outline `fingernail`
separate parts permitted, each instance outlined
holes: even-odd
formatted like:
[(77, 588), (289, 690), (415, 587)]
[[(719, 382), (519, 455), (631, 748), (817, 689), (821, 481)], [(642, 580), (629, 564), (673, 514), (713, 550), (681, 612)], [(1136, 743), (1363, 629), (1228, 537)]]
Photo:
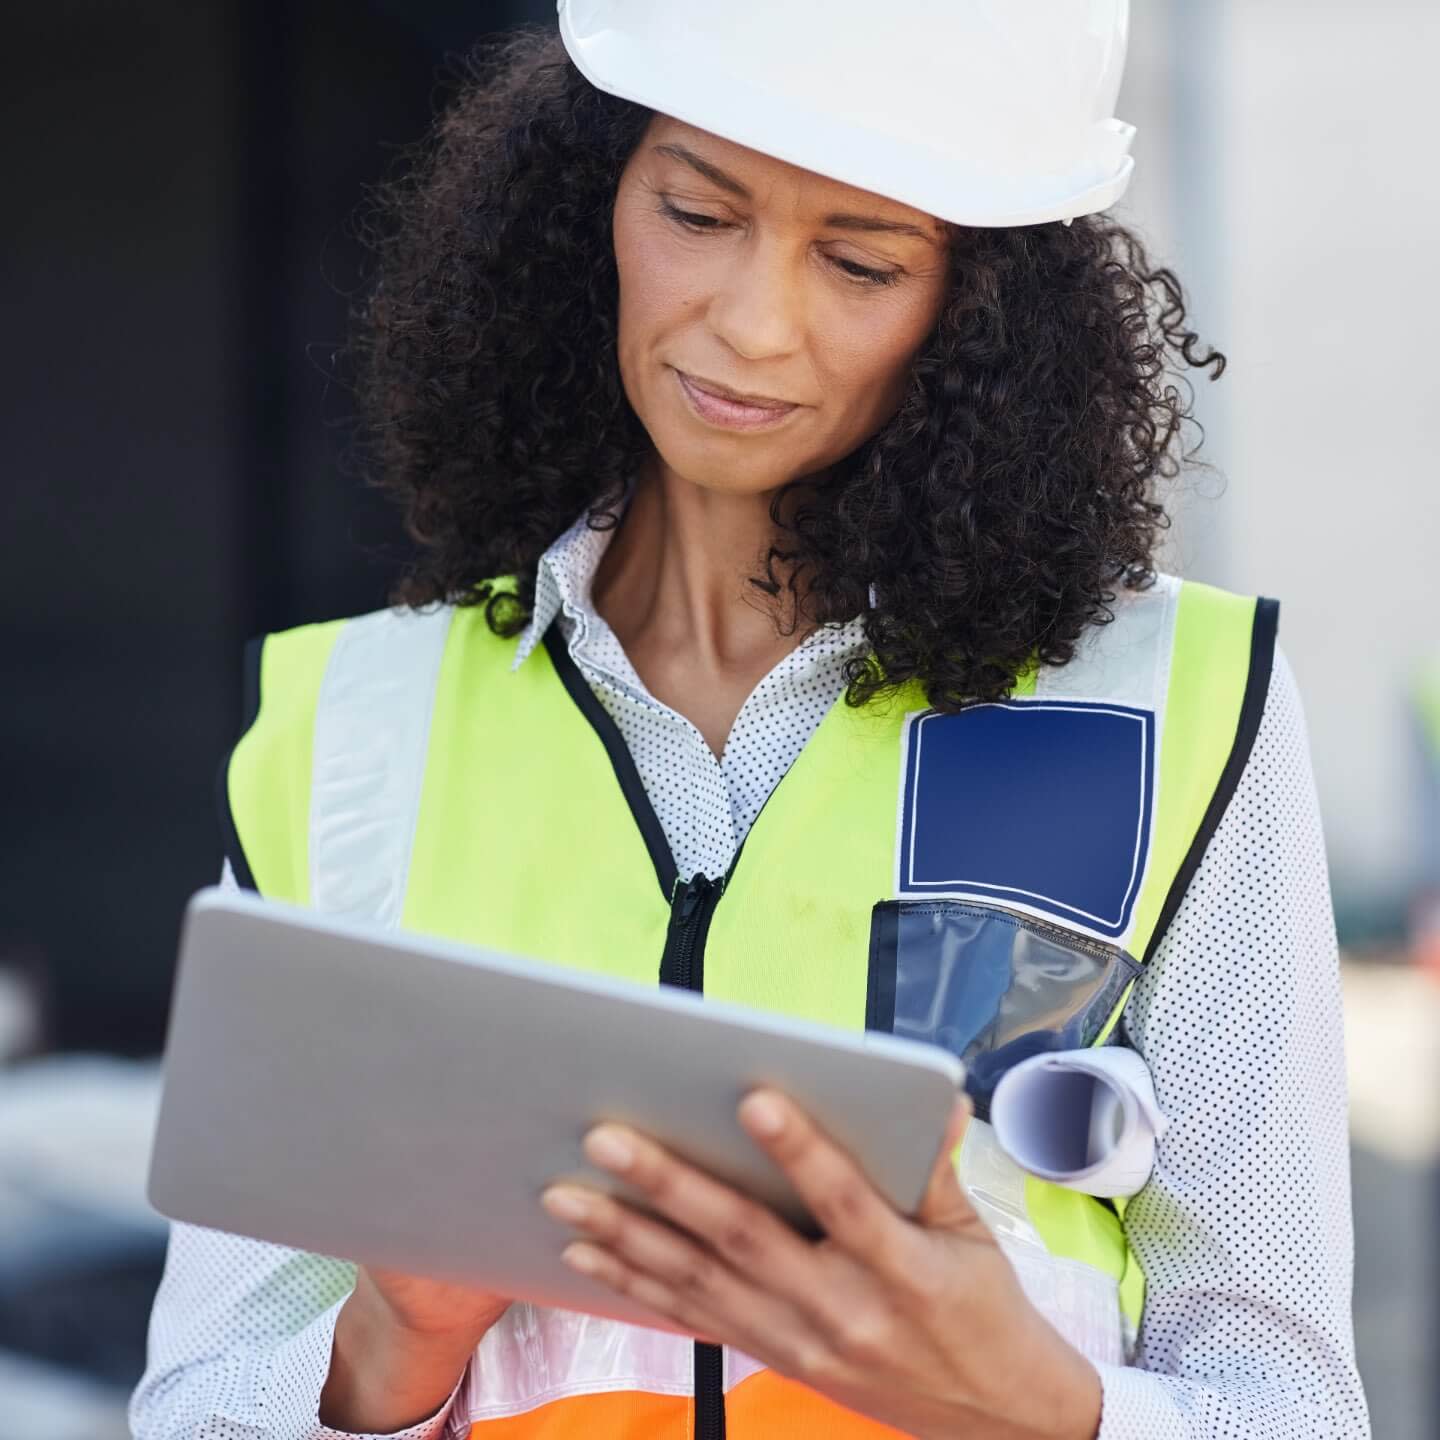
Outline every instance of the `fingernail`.
[(741, 1108), (741, 1119), (751, 1133), (764, 1138), (773, 1138), (779, 1135), (784, 1127), (784, 1113), (773, 1097), (759, 1093), (746, 1097)]
[(553, 1187), (542, 1193), (541, 1203), (549, 1214), (560, 1220), (573, 1223), (583, 1222), (591, 1215), (593, 1207), (590, 1198), (575, 1188)]
[(601, 1127), (589, 1133), (584, 1142), (584, 1150), (590, 1160), (604, 1169), (619, 1172), (629, 1169), (635, 1159), (633, 1147), (617, 1130), (609, 1127)]
[(601, 1269), (599, 1258), (591, 1247), (578, 1243), (567, 1246), (560, 1257), (571, 1268), (583, 1274), (590, 1275), (596, 1274)]

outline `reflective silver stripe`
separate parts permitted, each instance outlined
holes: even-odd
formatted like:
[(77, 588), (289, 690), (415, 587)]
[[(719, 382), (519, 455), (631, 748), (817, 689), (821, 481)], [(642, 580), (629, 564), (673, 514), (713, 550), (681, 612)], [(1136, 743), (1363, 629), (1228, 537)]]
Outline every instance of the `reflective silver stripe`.
[(693, 1391), (693, 1342), (682, 1336), (562, 1310), (515, 1302), (482, 1340), (455, 1408), (468, 1423), (493, 1420), (526, 1412), (552, 1402), (589, 1394), (631, 1390), (689, 1398)]
[[(630, 1391), (690, 1398), (693, 1393), (694, 1343), (687, 1337), (566, 1311), (515, 1302), (482, 1340), (456, 1405), (456, 1413), (466, 1424), (510, 1417), (558, 1401), (594, 1394)], [(723, 1348), (723, 1388), (727, 1392), (768, 1367), (740, 1350)]]
[(428, 612), (386, 610), (351, 620), (340, 629), (323, 677), (315, 718), (309, 840), (311, 905), (322, 912), (394, 928), (400, 921), (424, 773), (435, 690), (453, 611), (447, 607)]
[(723, 1388), (727, 1393), (745, 1380), (769, 1368), (740, 1350), (727, 1346), (722, 1349), (722, 1378)]
[(1001, 1150), (989, 1124), (973, 1118), (968, 1125), (956, 1167), (966, 1192), (1011, 1263), (1029, 1300), (1063, 1337), (1095, 1363), (1126, 1364), (1130, 1342), (1120, 1304), (1117, 1279), (1082, 1261), (1051, 1255), (1029, 1215), (1025, 1199), (1026, 1173)]
[(1118, 704), (1156, 711), (1157, 721), (1163, 713), (1173, 647), (1175, 618), (1182, 583), (1176, 577), (1160, 575), (1150, 589), (1142, 591), (1119, 591), (1112, 607), (1115, 618), (1109, 625), (1091, 627), (1080, 640), (1075, 658), (1065, 667), (1042, 669), (1037, 677), (1036, 698), (1061, 698)]

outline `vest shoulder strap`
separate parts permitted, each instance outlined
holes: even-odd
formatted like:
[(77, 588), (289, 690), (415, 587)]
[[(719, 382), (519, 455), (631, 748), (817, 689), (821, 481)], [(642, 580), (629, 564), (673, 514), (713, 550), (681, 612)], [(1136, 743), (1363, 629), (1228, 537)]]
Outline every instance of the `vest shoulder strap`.
[(1063, 699), (1123, 705), (1153, 715), (1152, 811), (1145, 876), (1125, 945), (1136, 958), (1149, 960), (1178, 908), (1248, 761), (1268, 693), (1278, 621), (1278, 604), (1161, 574), (1150, 588), (1117, 596), (1112, 623), (1090, 630), (1071, 665), (1041, 673), (1036, 682), (1036, 699)]
[(1113, 620), (1108, 624), (1090, 627), (1081, 638), (1072, 661), (1063, 667), (1042, 669), (1035, 678), (1036, 699), (1098, 701), (1129, 706), (1162, 714), (1165, 708), (1174, 649), (1177, 619), (1183, 592), (1189, 587), (1175, 577), (1159, 574), (1150, 589), (1120, 592), (1112, 606)]
[(449, 606), (423, 612), (389, 610), (270, 635), (247, 649), (247, 726), (222, 771), (220, 807), (228, 857), (239, 882), (274, 898), (388, 926), (398, 925), (427, 749), (431, 703), (453, 613)]
[(1231, 800), (1251, 754), (1265, 708), (1273, 667), (1280, 606), (1274, 599), (1241, 596), (1195, 582), (1183, 582), (1176, 607), (1158, 767), (1156, 849), (1159, 882), (1142, 897), (1136, 937), (1144, 946), (1134, 952), (1147, 962), (1165, 934)]

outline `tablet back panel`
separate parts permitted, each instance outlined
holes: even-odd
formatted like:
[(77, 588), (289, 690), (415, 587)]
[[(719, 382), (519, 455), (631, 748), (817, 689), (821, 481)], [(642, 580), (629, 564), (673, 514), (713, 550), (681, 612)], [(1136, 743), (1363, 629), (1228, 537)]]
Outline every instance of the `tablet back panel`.
[(738, 1126), (734, 1109), (745, 1092), (763, 1083), (789, 1093), (854, 1154), (896, 1208), (911, 1212), (921, 1196), (963, 1072), (949, 1053), (884, 1036), (849, 1033), (424, 938), (367, 929), (247, 895), (208, 890), (195, 897), (186, 914), (149, 1192), (156, 1209), (177, 1219), (358, 1261), (470, 1281), (503, 1295), (633, 1319), (646, 1318), (606, 1290), (568, 1270), (558, 1257), (571, 1235), (539, 1209), (538, 1195), (549, 1181), (567, 1177), (623, 1194), (609, 1178), (585, 1165), (579, 1143), (588, 1126), (605, 1118), (629, 1123), (806, 1227), (799, 1199)]

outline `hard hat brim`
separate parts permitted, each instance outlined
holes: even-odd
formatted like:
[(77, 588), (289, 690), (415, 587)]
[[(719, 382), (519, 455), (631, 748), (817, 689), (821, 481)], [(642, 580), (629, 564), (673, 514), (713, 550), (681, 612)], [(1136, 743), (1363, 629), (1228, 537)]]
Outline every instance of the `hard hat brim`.
[(1128, 186), (1135, 165), (1127, 150), (1133, 127), (1109, 120), (1096, 127), (1110, 166), (1107, 173), (1065, 176), (1018, 177), (960, 173), (953, 153), (853, 124), (838, 112), (821, 117), (784, 96), (750, 87), (734, 76), (688, 63), (684, 70), (658, 65), (614, 29), (579, 38), (571, 23), (567, 6), (559, 11), (560, 35), (573, 62), (588, 81), (597, 88), (769, 156), (912, 207), (955, 225), (988, 228), (1014, 227), (1069, 220), (1106, 209), (1118, 201)]

